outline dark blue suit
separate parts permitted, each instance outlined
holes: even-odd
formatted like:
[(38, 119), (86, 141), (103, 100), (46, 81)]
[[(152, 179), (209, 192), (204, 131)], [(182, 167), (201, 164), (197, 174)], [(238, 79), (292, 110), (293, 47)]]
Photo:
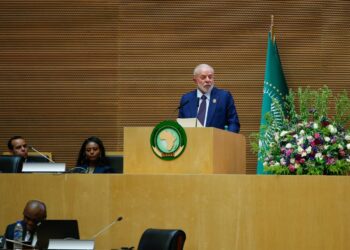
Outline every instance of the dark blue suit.
[[(8, 239), (13, 240), (14, 238), (14, 230), (16, 223), (14, 223), (7, 226), (5, 234), (5, 238)], [(22, 240), (24, 240), (27, 232), (26, 231), (26, 227), (24, 221), (21, 221), (21, 222), (23, 229)], [(6, 243), (7, 249), (13, 249), (13, 244), (12, 242), (8, 242)], [(30, 242), (25, 242), (28, 243), (30, 244)]]
[[(230, 92), (223, 90), (214, 87), (210, 94), (210, 102), (208, 110), (207, 118), (206, 127), (213, 127), (221, 129), (225, 129), (225, 125), (227, 125), (228, 130), (239, 134), (240, 129), (240, 125), (237, 112), (235, 106), (233, 98)], [(198, 105), (197, 90), (194, 90), (182, 96), (180, 103), (180, 106), (182, 106), (179, 111), (179, 118), (196, 118), (197, 114)]]

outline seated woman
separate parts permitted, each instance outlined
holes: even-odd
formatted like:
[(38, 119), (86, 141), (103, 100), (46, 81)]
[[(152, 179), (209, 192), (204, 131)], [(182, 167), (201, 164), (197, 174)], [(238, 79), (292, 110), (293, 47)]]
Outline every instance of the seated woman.
[(98, 173), (115, 173), (115, 170), (110, 166), (105, 154), (105, 150), (104, 146), (102, 142), (98, 137), (93, 136), (86, 139), (83, 143), (80, 150), (78, 159), (76, 165), (75, 172)]

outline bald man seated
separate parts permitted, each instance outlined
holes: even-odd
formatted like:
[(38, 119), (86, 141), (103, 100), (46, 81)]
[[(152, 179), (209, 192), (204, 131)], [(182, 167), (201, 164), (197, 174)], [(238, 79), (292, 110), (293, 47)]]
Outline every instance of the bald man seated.
[[(36, 231), (38, 224), (42, 221), (46, 219), (47, 214), (46, 209), (46, 205), (42, 202), (38, 200), (31, 200), (27, 202), (27, 203), (23, 211), (23, 219), (21, 222), (23, 228), (23, 232), (22, 241), (31, 245), (35, 246), (37, 240)], [(7, 226), (5, 234), (5, 238), (12, 240), (14, 239), (14, 231), (16, 223), (14, 223)], [(13, 243), (8, 241), (5, 245), (5, 249), (13, 249)]]

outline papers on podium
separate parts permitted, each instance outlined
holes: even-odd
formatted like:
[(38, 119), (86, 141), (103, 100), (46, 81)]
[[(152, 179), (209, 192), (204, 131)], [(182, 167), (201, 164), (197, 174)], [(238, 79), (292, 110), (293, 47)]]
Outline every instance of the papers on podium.
[(203, 126), (197, 118), (177, 118), (177, 122), (183, 127), (187, 127), (191, 128), (196, 127), (203, 127)]

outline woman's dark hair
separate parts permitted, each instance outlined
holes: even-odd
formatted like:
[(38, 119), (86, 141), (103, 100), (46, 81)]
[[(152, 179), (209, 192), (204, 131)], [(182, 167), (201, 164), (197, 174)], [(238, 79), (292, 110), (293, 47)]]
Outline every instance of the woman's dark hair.
[(98, 137), (94, 136), (87, 138), (83, 143), (81, 147), (76, 165), (77, 166), (87, 165), (90, 163), (89, 162), (86, 155), (86, 145), (91, 142), (92, 142), (96, 143), (99, 147), (100, 151), (100, 157), (97, 159), (96, 166), (104, 166), (108, 165), (108, 161), (105, 154), (105, 148), (102, 141)]

